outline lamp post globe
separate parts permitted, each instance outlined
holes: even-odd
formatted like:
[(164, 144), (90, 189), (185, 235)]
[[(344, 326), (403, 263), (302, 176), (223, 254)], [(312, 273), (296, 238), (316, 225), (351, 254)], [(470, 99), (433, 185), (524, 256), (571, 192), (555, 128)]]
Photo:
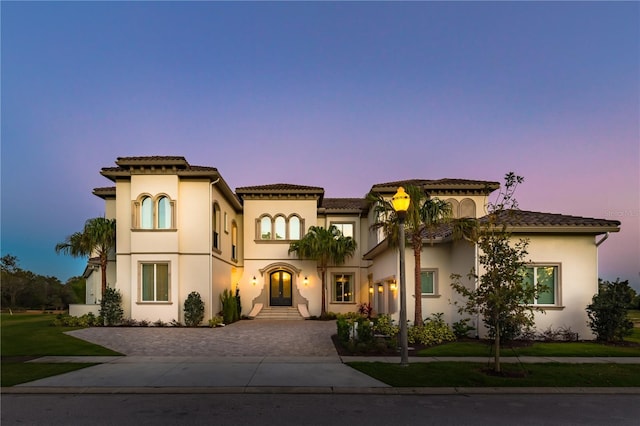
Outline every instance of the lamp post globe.
[(409, 196), (405, 191), (403, 187), (399, 187), (392, 199), (392, 204), (398, 218), (399, 236), (399, 261), (400, 289), (399, 293), (400, 303), (400, 328), (399, 332), (400, 336), (401, 366), (408, 366), (408, 346), (407, 323), (406, 292), (405, 265), (405, 234), (404, 223), (409, 206), (411, 201)]

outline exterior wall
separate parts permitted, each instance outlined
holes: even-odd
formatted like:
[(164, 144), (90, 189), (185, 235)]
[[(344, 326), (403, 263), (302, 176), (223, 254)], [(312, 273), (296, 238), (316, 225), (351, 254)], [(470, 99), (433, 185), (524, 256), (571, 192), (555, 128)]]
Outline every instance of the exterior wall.
[(529, 259), (536, 264), (547, 264), (558, 265), (559, 275), (556, 306), (545, 308), (545, 314), (536, 313), (535, 317), (537, 330), (542, 331), (548, 328), (570, 327), (573, 332), (577, 332), (580, 339), (590, 339), (595, 338), (587, 324), (586, 306), (591, 303), (592, 298), (598, 291), (597, 249), (594, 236), (576, 235), (564, 235), (560, 236), (542, 235), (529, 235)]
[[(268, 304), (269, 292), (269, 270), (264, 270), (271, 265), (279, 264), (292, 273), (292, 289), (295, 296), (296, 289), (303, 298), (307, 299), (309, 304), (308, 308), (311, 315), (319, 315), (321, 308), (321, 283), (315, 262), (298, 260), (293, 254), (289, 255), (290, 240), (260, 240), (257, 220), (266, 214), (273, 218), (279, 214), (288, 217), (293, 214), (297, 214), (302, 220), (301, 235), (305, 234), (309, 227), (317, 224), (317, 199), (255, 199), (245, 200), (243, 212), (243, 230), (241, 234), (244, 250), (243, 262), (244, 268), (238, 282), (243, 308), (243, 314), (247, 314), (251, 310), (254, 299), (260, 298)], [(308, 276), (309, 284), (305, 287), (302, 280)], [(293, 304), (306, 301), (298, 300), (294, 297)], [(256, 276), (256, 285), (252, 283), (252, 278)]]

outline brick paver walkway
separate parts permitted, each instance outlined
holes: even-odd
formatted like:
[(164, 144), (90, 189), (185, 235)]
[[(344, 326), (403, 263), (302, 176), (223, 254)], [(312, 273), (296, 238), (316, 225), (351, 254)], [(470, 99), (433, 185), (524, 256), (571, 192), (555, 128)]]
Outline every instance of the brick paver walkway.
[(224, 327), (215, 328), (157, 327), (95, 327), (67, 332), (73, 336), (100, 345), (127, 355), (171, 356), (337, 356), (336, 351), (331, 340), (331, 335), (336, 333), (336, 321), (307, 321), (243, 320)]

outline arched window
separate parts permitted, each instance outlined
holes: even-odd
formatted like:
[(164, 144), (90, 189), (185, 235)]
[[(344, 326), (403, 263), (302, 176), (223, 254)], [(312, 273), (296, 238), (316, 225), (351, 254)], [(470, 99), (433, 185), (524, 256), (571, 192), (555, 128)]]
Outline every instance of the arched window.
[(237, 232), (238, 230), (237, 225), (235, 221), (233, 221), (231, 225), (231, 241), (232, 247), (231, 256), (232, 260), (237, 260), (238, 258), (238, 247), (237, 238), (238, 240)]
[(289, 239), (292, 240), (299, 240), (301, 235), (301, 231), (300, 220), (297, 216), (292, 216), (289, 220)]
[(267, 216), (265, 216), (261, 219), (260, 224), (260, 238), (264, 240), (270, 240), (272, 235), (271, 230), (271, 218)]
[(469, 198), (464, 198), (460, 203), (460, 218), (476, 218), (476, 209), (475, 202)]
[(282, 240), (286, 238), (286, 222), (284, 217), (282, 216), (277, 216), (275, 219), (275, 238), (278, 240)]
[(212, 221), (212, 248), (218, 250), (220, 249), (220, 231), (221, 221), (220, 208), (218, 204), (214, 202), (213, 206)]
[(452, 214), (453, 218), (458, 218), (459, 216), (459, 204), (457, 200), (452, 198), (446, 200), (451, 206)]
[(151, 197), (145, 196), (142, 200), (141, 204), (140, 223), (140, 228), (145, 229), (153, 229), (153, 203)]
[(158, 229), (172, 229), (172, 214), (171, 203), (168, 197), (163, 196), (158, 199)]

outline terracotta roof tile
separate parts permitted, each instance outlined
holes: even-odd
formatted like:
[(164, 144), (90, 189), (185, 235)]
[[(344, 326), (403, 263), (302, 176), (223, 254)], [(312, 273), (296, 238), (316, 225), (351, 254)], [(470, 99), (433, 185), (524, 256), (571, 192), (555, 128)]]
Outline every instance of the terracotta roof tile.
[[(599, 219), (550, 213), (519, 210), (509, 210), (499, 214), (499, 222), (514, 227), (563, 227), (582, 228), (586, 230), (590, 228), (618, 228), (622, 222), (615, 220)], [(483, 222), (487, 220), (487, 216), (480, 218)]]
[(356, 209), (361, 210), (369, 208), (366, 199), (360, 198), (325, 198), (322, 203), (322, 207), (333, 210), (354, 210)]
[(249, 186), (236, 188), (236, 192), (267, 192), (271, 191), (275, 192), (288, 191), (286, 192), (297, 191), (324, 191), (324, 189), (320, 187), (306, 186), (293, 184), (279, 183), (272, 184), (253, 186)]
[(445, 178), (436, 180), (416, 179), (410, 179), (376, 184), (372, 186), (371, 190), (375, 192), (386, 193), (391, 193), (396, 191), (399, 186), (405, 187), (409, 185), (421, 187), (427, 191), (431, 190), (450, 191), (480, 191), (484, 193), (489, 193), (500, 187), (499, 182), (475, 180)]

